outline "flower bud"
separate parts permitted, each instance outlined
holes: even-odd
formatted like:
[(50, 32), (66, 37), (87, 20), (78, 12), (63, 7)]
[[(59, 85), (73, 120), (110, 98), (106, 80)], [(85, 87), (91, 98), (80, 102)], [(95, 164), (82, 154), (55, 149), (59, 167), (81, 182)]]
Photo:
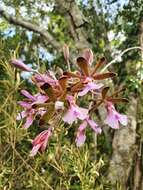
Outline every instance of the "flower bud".
[(93, 53), (91, 49), (85, 49), (83, 53), (83, 57), (87, 60), (88, 64), (91, 65), (93, 61)]
[(64, 102), (60, 101), (56, 101), (55, 104), (55, 110), (63, 110), (64, 108)]
[(68, 61), (69, 59), (69, 48), (67, 44), (64, 44), (63, 48), (63, 52), (65, 60)]
[(24, 71), (31, 72), (35, 71), (33, 69), (29, 67), (20, 60), (16, 59), (12, 59), (10, 63), (15, 67), (20, 69)]

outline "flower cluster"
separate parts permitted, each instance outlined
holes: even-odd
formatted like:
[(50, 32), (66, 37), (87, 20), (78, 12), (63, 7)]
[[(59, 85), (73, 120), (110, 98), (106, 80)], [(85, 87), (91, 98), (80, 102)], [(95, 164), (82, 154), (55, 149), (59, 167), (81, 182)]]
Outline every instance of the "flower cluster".
[[(38, 93), (34, 95), (25, 90), (21, 90), (21, 94), (26, 98), (22, 101), (18, 101), (19, 105), (23, 107), (24, 111), (18, 114), (17, 119), (18, 120), (25, 118), (25, 122), (23, 126), (26, 129), (30, 127), (35, 119), (38, 118), (39, 122), (39, 126), (50, 126), (45, 130), (44, 130), (34, 139), (32, 143), (33, 147), (31, 152), (31, 156), (35, 156), (38, 150), (44, 151), (48, 143), (49, 139), (52, 135), (57, 125), (52, 122), (53, 120), (58, 123), (60, 121), (56, 119), (58, 118), (71, 126), (74, 122), (79, 122), (79, 127), (77, 130), (75, 141), (77, 146), (82, 146), (86, 139), (86, 128), (89, 126), (95, 133), (99, 134), (102, 132), (102, 128), (93, 120), (92, 116), (95, 111), (101, 105), (105, 106), (107, 113), (104, 123), (115, 129), (119, 129), (119, 122), (123, 125), (127, 125), (127, 116), (119, 113), (115, 110), (114, 104), (121, 102), (128, 102), (125, 98), (118, 97), (119, 91), (109, 96), (109, 87), (104, 87), (103, 80), (106, 79), (111, 78), (116, 76), (116, 73), (110, 72), (102, 73), (98, 70), (106, 64), (106, 59), (102, 58), (97, 62), (95, 66), (92, 66), (93, 60), (93, 52), (89, 49), (85, 49), (82, 55), (76, 59), (76, 63), (79, 69), (79, 70), (73, 72), (69, 70), (62, 73), (62, 75), (57, 79), (55, 75), (50, 71), (48, 71), (44, 74), (30, 68), (20, 60), (14, 59), (10, 62), (15, 67), (28, 72), (33, 72), (32, 80), (34, 85), (37, 85)], [(79, 99), (86, 95), (91, 96), (91, 100), (90, 105), (85, 108), (79, 106), (76, 102), (80, 103)], [(69, 53), (68, 46), (64, 46), (64, 58), (69, 65)]]

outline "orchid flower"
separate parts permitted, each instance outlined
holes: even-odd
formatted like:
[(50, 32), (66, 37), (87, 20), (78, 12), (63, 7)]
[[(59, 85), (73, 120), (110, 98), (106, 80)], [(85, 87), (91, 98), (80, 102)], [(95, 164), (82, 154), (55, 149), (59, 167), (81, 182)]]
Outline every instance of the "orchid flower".
[[(32, 78), (33, 84), (35, 84), (39, 91), (37, 94), (33, 95), (25, 90), (20, 91), (26, 98), (25, 100), (17, 102), (25, 109), (20, 113), (18, 114), (17, 119), (18, 121), (25, 117), (25, 122), (23, 127), (27, 129), (33, 122), (36, 116), (39, 116), (39, 125), (43, 126), (48, 123), (49, 125), (53, 123), (53, 120), (58, 121), (56, 118), (62, 118), (63, 121), (69, 124), (72, 124), (79, 119), (81, 123), (77, 131), (76, 139), (75, 141), (77, 146), (79, 147), (83, 145), (86, 139), (86, 128), (90, 127), (95, 133), (100, 134), (102, 130), (95, 121), (90, 118), (90, 114), (95, 110), (102, 104), (104, 104), (107, 111), (107, 116), (104, 123), (108, 124), (111, 128), (119, 129), (119, 122), (123, 125), (127, 125), (127, 116), (119, 113), (115, 109), (114, 104), (121, 102), (127, 103), (127, 98), (122, 98), (117, 96), (120, 90), (109, 96), (107, 96), (109, 87), (103, 87), (103, 84), (98, 82), (104, 79), (115, 77), (116, 73), (111, 72), (101, 73), (96, 72), (106, 63), (106, 58), (101, 58), (94, 67), (92, 64), (93, 62), (93, 53), (91, 49), (85, 49), (82, 55), (76, 59), (76, 63), (80, 69), (72, 73), (71, 71), (69, 59), (69, 49), (66, 44), (63, 49), (64, 57), (68, 65), (68, 71), (63, 72), (58, 79), (52, 71), (48, 71), (45, 73), (40, 73), (24, 64), (21, 60), (13, 59), (11, 62), (12, 65), (24, 71), (31, 72), (35, 72)], [(31, 151), (31, 156), (35, 156), (39, 150), (44, 151), (52, 134), (52, 132), (57, 125), (51, 127), (41, 133), (32, 141), (33, 147)], [(83, 108), (76, 104), (76, 98), (86, 95), (86, 94), (90, 92), (97, 95), (92, 99), (93, 103), (89, 109)], [(66, 108), (67, 108), (66, 112), (62, 115)], [(66, 107), (68, 102), (68, 108)]]
[(63, 73), (69, 77), (76, 78), (80, 80), (74, 84), (71, 88), (71, 92), (79, 92), (78, 94), (79, 96), (83, 96), (87, 94), (90, 91), (96, 90), (99, 91), (99, 89), (104, 85), (101, 83), (97, 83), (98, 80), (102, 80), (107, 78), (111, 78), (116, 76), (116, 74), (112, 72), (102, 73), (99, 74), (95, 72), (106, 62), (105, 58), (100, 59), (98, 63), (96, 64), (95, 68), (90, 68), (91, 65), (93, 61), (93, 54), (91, 50), (90, 49), (86, 49), (82, 55), (83, 56), (78, 57), (76, 61), (78, 66), (79, 66), (80, 70), (80, 72), (75, 73), (69, 72), (65, 72)]
[(68, 97), (67, 95), (67, 99), (70, 105), (70, 107), (66, 113), (63, 118), (63, 121), (69, 123), (67, 124), (71, 124), (78, 119), (83, 120), (86, 118), (88, 113), (88, 109), (82, 108), (76, 105), (74, 99), (74, 97), (69, 95)]
[(34, 120), (36, 115), (41, 115), (41, 116), (45, 113), (45, 109), (43, 108), (39, 108), (37, 109), (33, 108), (33, 105), (45, 103), (48, 99), (48, 97), (44, 95), (42, 95), (39, 93), (34, 96), (29, 93), (28, 91), (24, 90), (21, 91), (21, 92), (24, 96), (28, 98), (28, 99), (24, 101), (20, 101), (18, 102), (25, 110), (18, 114), (17, 119), (17, 120), (21, 120), (21, 119), (26, 117), (26, 121), (24, 125), (22, 126), (27, 129), (28, 128), (31, 126)]
[(58, 85), (58, 80), (54, 77), (49, 74), (50, 73), (46, 73), (44, 74), (35, 74), (32, 78), (33, 82), (39, 85), (40, 86), (41, 86), (45, 83), (47, 83), (53, 86)]
[(86, 129), (88, 125), (92, 128), (95, 133), (100, 134), (102, 131), (100, 127), (98, 127), (98, 126), (93, 120), (88, 117), (89, 118), (86, 118), (83, 122), (83, 124), (82, 122), (78, 129), (76, 139), (75, 141), (77, 146), (79, 147), (83, 145), (86, 139), (85, 130)]
[(32, 143), (33, 147), (31, 151), (30, 156), (35, 156), (37, 154), (38, 150), (41, 150), (42, 152), (46, 149), (48, 142), (49, 139), (52, 134), (52, 131), (50, 127), (48, 130), (45, 130), (40, 133), (33, 141)]
[(83, 96), (87, 94), (90, 90), (91, 93), (93, 90), (99, 90), (102, 86), (103, 88), (103, 84), (101, 83), (97, 84), (94, 82), (92, 82), (92, 79), (88, 77), (87, 76), (86, 81), (87, 81), (85, 86), (84, 86), (83, 90), (78, 93), (79, 96)]
[(111, 128), (118, 129), (119, 127), (119, 123), (120, 123), (125, 126), (126, 126), (128, 122), (127, 120), (127, 116), (119, 113), (116, 111), (114, 105), (113, 106), (112, 102), (106, 102), (107, 116), (107, 118), (105, 120), (105, 124), (109, 125)]

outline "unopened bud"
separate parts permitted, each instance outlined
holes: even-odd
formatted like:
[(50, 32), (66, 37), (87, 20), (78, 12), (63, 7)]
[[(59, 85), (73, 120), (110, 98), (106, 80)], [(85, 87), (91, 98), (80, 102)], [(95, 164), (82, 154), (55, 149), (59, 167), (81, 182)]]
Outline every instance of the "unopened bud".
[(91, 49), (85, 49), (83, 53), (83, 57), (87, 60), (88, 64), (91, 65), (93, 61), (93, 53)]
[(64, 44), (63, 48), (63, 52), (65, 60), (68, 61), (69, 59), (69, 48), (67, 44)]
[(20, 60), (16, 59), (12, 59), (10, 63), (15, 67), (20, 69), (24, 71), (30, 72), (34, 72), (34, 70), (33, 69), (29, 67)]
[(64, 102), (60, 101), (56, 101), (55, 104), (55, 110), (63, 110), (64, 108)]

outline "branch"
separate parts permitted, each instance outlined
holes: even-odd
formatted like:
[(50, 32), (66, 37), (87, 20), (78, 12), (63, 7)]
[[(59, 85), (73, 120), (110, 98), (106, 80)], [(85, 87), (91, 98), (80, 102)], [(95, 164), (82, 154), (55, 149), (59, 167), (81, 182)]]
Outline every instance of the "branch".
[(17, 18), (8, 14), (1, 8), (0, 9), (0, 15), (4, 18), (11, 24), (18, 26), (22, 26), (21, 27), (34, 32), (41, 35), (43, 38), (55, 48), (59, 51), (60, 48), (61, 50), (61, 47), (59, 43), (54, 39), (52, 35), (47, 32), (47, 31), (43, 29), (39, 26), (33, 24), (29, 22), (23, 20), (19, 18)]
[(78, 50), (89, 47), (90, 45), (87, 39), (88, 35), (87, 36), (87, 32), (85, 28), (86, 23), (88, 23), (85, 17), (82, 12), (79, 8), (75, 0), (68, 0), (70, 1), (64, 0), (55, 0), (55, 6), (59, 14), (63, 15), (67, 22), (69, 26), (69, 32), (70, 32), (72, 37), (75, 42), (75, 44)]
[(114, 59), (105, 66), (101, 71), (102, 72), (104, 72), (110, 65), (114, 63), (126, 53), (131, 50), (138, 49), (142, 50), (143, 52), (143, 48), (139, 46), (134, 46), (136, 47), (131, 47), (126, 49), (122, 52)]

